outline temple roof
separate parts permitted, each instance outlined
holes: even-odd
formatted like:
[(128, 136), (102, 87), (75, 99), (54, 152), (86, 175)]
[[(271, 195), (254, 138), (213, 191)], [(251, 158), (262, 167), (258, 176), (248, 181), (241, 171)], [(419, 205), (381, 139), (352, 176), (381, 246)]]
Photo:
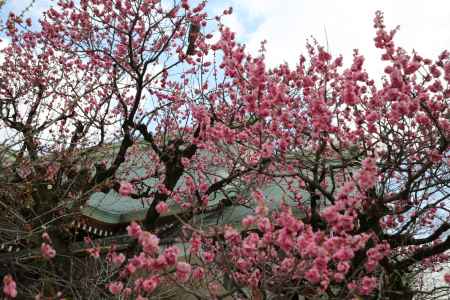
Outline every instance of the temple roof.
[[(119, 195), (116, 191), (112, 190), (106, 194), (97, 192), (93, 194), (83, 208), (82, 213), (86, 216), (106, 224), (119, 224), (128, 223), (134, 220), (143, 220), (147, 210), (151, 203), (151, 199), (134, 199)], [(276, 179), (260, 189), (268, 200), (267, 205), (270, 211), (279, 208), (282, 201), (290, 205), (295, 213), (301, 214), (292, 200), (288, 200), (294, 198), (288, 190), (286, 181), (282, 179)], [(202, 221), (204, 225), (240, 223), (243, 217), (251, 213), (256, 203), (250, 204), (250, 207), (232, 203), (234, 204), (223, 208), (220, 213), (203, 214)], [(141, 145), (141, 150), (144, 155), (137, 154), (137, 157), (131, 158), (126, 177), (132, 180), (133, 176), (144, 176), (147, 168), (153, 164), (145, 153), (145, 146)], [(208, 206), (213, 207), (219, 205), (224, 198), (239, 194), (251, 193), (250, 189), (241, 184), (239, 187), (230, 184), (222, 190), (210, 195)], [(218, 179), (227, 177), (227, 173), (225, 169), (213, 165), (209, 173), (213, 174), (205, 179), (211, 183)], [(183, 210), (169, 198), (168, 202), (170, 209), (166, 215), (177, 214)], [(307, 203), (309, 198), (309, 193), (302, 189), (297, 190), (302, 194), (303, 204)], [(157, 178), (150, 178), (143, 181), (149, 186), (154, 186), (157, 182)], [(184, 185), (185, 174), (178, 182), (177, 187)], [(338, 163), (338, 161), (329, 161), (328, 164), (331, 165)], [(294, 157), (297, 159), (295, 153), (290, 155)]]
[[(82, 210), (82, 214), (103, 223), (111, 224), (128, 223), (134, 220), (143, 220), (147, 210), (151, 203), (151, 200), (132, 199), (132, 198), (119, 195), (116, 191), (112, 190), (108, 193), (94, 193), (88, 201), (86, 206)], [(202, 219), (202, 224), (206, 226), (217, 224), (237, 224), (247, 215), (252, 212), (254, 205), (246, 206), (237, 204), (224, 207), (220, 213), (204, 213)], [(271, 210), (278, 208), (283, 199), (293, 206), (296, 204), (290, 203), (287, 196), (286, 185), (281, 182), (274, 182), (261, 189), (268, 201), (268, 208)], [(223, 192), (218, 192), (210, 196), (208, 207), (212, 208), (218, 205), (226, 197)], [(182, 211), (179, 205), (170, 200), (168, 202), (170, 209), (164, 216), (178, 213)], [(236, 193), (231, 186), (224, 189), (228, 197)], [(309, 196), (307, 192), (303, 192), (303, 200), (307, 200)], [(243, 193), (247, 192), (244, 189)]]

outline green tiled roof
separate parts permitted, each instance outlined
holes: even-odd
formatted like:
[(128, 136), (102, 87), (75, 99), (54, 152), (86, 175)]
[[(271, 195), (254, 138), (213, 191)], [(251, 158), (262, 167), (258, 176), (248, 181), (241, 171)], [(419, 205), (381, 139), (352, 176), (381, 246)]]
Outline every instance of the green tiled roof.
[[(113, 190), (108, 193), (94, 193), (88, 201), (87, 205), (82, 210), (83, 214), (99, 221), (110, 224), (127, 223), (133, 220), (143, 220), (147, 210), (150, 205), (150, 200), (139, 200), (121, 196)], [(202, 216), (201, 221), (205, 226), (211, 225), (216, 223), (227, 224), (240, 222), (242, 218), (252, 212), (252, 208), (236, 204), (227, 207), (219, 213), (207, 213)], [(291, 198), (287, 189), (287, 183), (279, 178), (261, 189), (266, 197), (269, 210), (273, 210), (278, 208), (282, 200), (287, 201)], [(130, 158), (128, 164), (122, 167), (132, 171), (127, 176), (130, 180), (136, 176), (145, 176), (146, 170), (151, 164), (147, 155), (143, 155), (139, 157)], [(211, 183), (214, 179), (221, 178), (227, 177), (227, 171), (216, 166), (212, 166), (210, 171), (211, 175), (207, 178)], [(224, 189), (229, 197), (238, 193), (242, 195), (249, 193), (248, 189), (231, 184)], [(211, 195), (209, 201), (209, 205), (213, 206), (220, 203), (220, 201), (227, 197), (220, 191)], [(169, 199), (168, 203), (171, 208), (168, 214), (173, 214), (181, 212), (181, 208)], [(155, 185), (157, 181), (154, 177), (143, 181), (149, 186)], [(304, 201), (308, 200), (309, 194), (305, 191), (301, 191)], [(176, 187), (182, 186), (186, 177), (181, 177)], [(142, 143), (140, 151), (145, 154), (146, 148), (145, 144)], [(288, 203), (293, 207), (294, 213), (301, 213), (295, 209), (295, 203)], [(338, 162), (330, 161), (329, 164), (332, 165)], [(113, 146), (110, 151), (116, 151)], [(296, 155), (292, 154), (294, 159)], [(204, 155), (208, 156), (207, 152)]]
[[(108, 224), (127, 223), (133, 220), (142, 220), (150, 204), (150, 201), (133, 199), (129, 197), (123, 197), (113, 190), (106, 194), (102, 193), (96, 193), (92, 195), (87, 204), (82, 211), (83, 214), (92, 218)], [(201, 225), (207, 226), (216, 224), (230, 224), (239, 223), (243, 217), (252, 212), (252, 208), (236, 204), (236, 205), (227, 206), (221, 213), (206, 213), (200, 220)], [(281, 182), (266, 185), (262, 190), (266, 197), (268, 208), (271, 210), (278, 208), (282, 199), (288, 199), (284, 188), (287, 187)], [(225, 196), (222, 192), (218, 192), (210, 196), (209, 206), (218, 205)], [(169, 200), (170, 209), (168, 214), (174, 214), (181, 210), (178, 205)], [(232, 195), (236, 192), (232, 192), (233, 187), (229, 186), (228, 196)], [(304, 200), (308, 196), (305, 191)], [(287, 203), (293, 206), (295, 203)], [(181, 184), (184, 180), (180, 180)], [(245, 193), (245, 190), (241, 192)]]

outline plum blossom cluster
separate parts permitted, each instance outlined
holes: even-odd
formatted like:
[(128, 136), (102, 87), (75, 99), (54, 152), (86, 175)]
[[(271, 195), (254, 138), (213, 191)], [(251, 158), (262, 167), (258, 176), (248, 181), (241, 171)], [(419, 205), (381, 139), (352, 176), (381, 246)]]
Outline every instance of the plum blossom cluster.
[[(183, 283), (190, 279), (192, 275), (192, 268), (190, 264), (182, 261), (178, 261), (180, 254), (180, 249), (174, 246), (167, 247), (162, 251), (159, 245), (160, 241), (158, 237), (148, 231), (142, 230), (141, 226), (134, 222), (127, 227), (128, 235), (136, 239), (142, 248), (142, 252), (138, 255), (128, 259), (122, 254), (118, 254), (113, 248), (109, 255), (109, 261), (121, 270), (119, 278), (125, 281), (115, 281), (108, 284), (109, 291), (114, 295), (123, 295), (130, 298), (131, 294), (140, 299), (147, 295), (151, 295), (164, 280), (176, 280)], [(126, 279), (132, 276), (137, 278), (132, 286), (125, 287)], [(195, 275), (199, 278), (199, 270), (196, 270)], [(164, 275), (167, 271), (170, 275)], [(171, 272), (176, 273), (171, 276)], [(137, 274), (145, 274), (144, 276)]]
[[(271, 218), (259, 216), (247, 217), (243, 220), (243, 226), (247, 227), (253, 225), (259, 230), (260, 234), (250, 233), (244, 238), (233, 228), (226, 229), (224, 236), (229, 248), (227, 254), (234, 267), (233, 276), (240, 284), (258, 287), (263, 279), (262, 275), (265, 269), (270, 265), (272, 270), (270, 283), (275, 290), (288, 280), (292, 281), (292, 288), (303, 282), (319, 291), (326, 291), (330, 285), (342, 283), (346, 278), (347, 274), (354, 267), (352, 261), (359, 251), (364, 250), (370, 237), (363, 235), (350, 235), (352, 227), (344, 228), (334, 236), (328, 236), (321, 232), (315, 232), (310, 225), (305, 224), (293, 215), (291, 211), (286, 210)], [(376, 279), (369, 276), (371, 281), (363, 280), (363, 290), (357, 290), (362, 295), (369, 295), (376, 286)], [(379, 255), (384, 258), (388, 253), (382, 252), (377, 247), (370, 250), (374, 258), (370, 261), (378, 263)], [(375, 268), (366, 271), (370, 274)], [(278, 292), (283, 292), (281, 287)]]
[(17, 291), (17, 287), (16, 283), (12, 277), (11, 275), (5, 275), (3, 278), (3, 294), (7, 297), (12, 298), (16, 298), (18, 293)]
[(51, 244), (52, 242), (50, 237), (47, 232), (45, 232), (42, 234), (42, 238), (44, 241), (41, 245), (41, 250), (42, 256), (46, 259), (51, 259), (55, 257), (56, 253), (55, 249), (51, 246)]

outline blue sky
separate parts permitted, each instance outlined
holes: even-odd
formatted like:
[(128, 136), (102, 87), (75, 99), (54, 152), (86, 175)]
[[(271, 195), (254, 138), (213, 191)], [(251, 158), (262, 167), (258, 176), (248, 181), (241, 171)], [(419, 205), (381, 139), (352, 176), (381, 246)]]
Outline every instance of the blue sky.
[[(0, 15), (3, 21), (5, 20), (11, 10), (17, 14), (20, 14), (33, 0), (5, 0), (6, 2), (1, 11)], [(31, 8), (25, 15), (34, 18), (32, 19), (37, 19), (42, 13), (44, 11), (49, 7), (52, 1), (48, 0), (35, 0)]]
[[(424, 56), (436, 57), (444, 48), (450, 48), (450, 0), (380, 0), (374, 1), (352, 0), (210, 0), (208, 7), (211, 16), (230, 6), (234, 7), (234, 13), (225, 20), (226, 24), (236, 31), (240, 41), (246, 44), (249, 51), (256, 53), (261, 41), (266, 39), (268, 52), (267, 59), (268, 65), (273, 66), (286, 61), (292, 65), (296, 63), (299, 53), (303, 52), (306, 39), (314, 36), (323, 46), (328, 42), (329, 50), (334, 54), (343, 54), (347, 64), (354, 48), (358, 48), (366, 57), (367, 67), (371, 73), (379, 75), (383, 67), (378, 60), (380, 53), (373, 46), (374, 32), (372, 22), (375, 10), (384, 10), (386, 22), (389, 27), (400, 25), (401, 29), (397, 37), (398, 43), (408, 51), (414, 49)], [(7, 0), (7, 5), (2, 9), (1, 14), (3, 20), (10, 9), (18, 13), (32, 0)], [(29, 14), (36, 18), (53, 2), (49, 0), (36, 0)]]

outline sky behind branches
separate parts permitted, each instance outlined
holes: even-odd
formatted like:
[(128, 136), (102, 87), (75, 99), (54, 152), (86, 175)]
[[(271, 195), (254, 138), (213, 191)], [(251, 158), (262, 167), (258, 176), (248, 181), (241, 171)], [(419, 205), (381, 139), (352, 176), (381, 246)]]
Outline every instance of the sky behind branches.
[[(379, 63), (380, 52), (373, 45), (374, 32), (372, 19), (376, 10), (384, 10), (387, 26), (391, 28), (400, 25), (400, 31), (397, 36), (397, 44), (403, 46), (408, 52), (414, 49), (423, 56), (434, 58), (443, 50), (450, 47), (450, 0), (380, 0), (374, 1), (366, 0), (317, 0), (313, 1), (301, 0), (210, 0), (208, 7), (209, 15), (217, 15), (230, 6), (234, 8), (233, 14), (225, 19), (225, 23), (236, 32), (240, 42), (245, 43), (249, 51), (256, 53), (262, 40), (267, 40), (267, 63), (271, 66), (286, 62), (294, 66), (300, 53), (305, 53), (305, 44), (307, 39), (314, 38), (334, 55), (343, 54), (345, 62), (349, 65), (353, 49), (358, 48), (366, 57), (366, 66), (371, 74), (379, 77), (383, 69), (383, 65)], [(4, 21), (10, 9), (19, 14), (32, 0), (8, 0), (0, 15)], [(50, 0), (36, 0), (32, 8), (27, 14), (36, 20), (45, 9), (55, 2)]]

